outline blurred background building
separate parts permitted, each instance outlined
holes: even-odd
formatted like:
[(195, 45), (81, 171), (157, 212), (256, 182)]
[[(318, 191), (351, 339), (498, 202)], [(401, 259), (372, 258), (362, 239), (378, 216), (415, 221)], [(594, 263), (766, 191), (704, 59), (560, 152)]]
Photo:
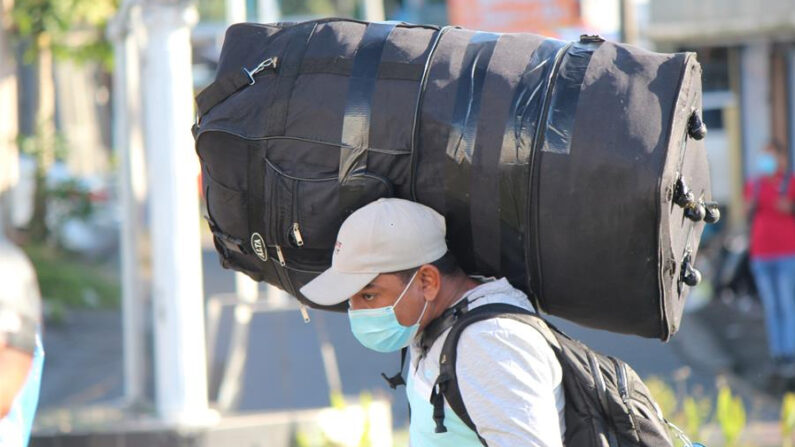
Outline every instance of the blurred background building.
[[(732, 254), (725, 249), (745, 227), (741, 187), (754, 174), (751, 162), (767, 141), (775, 137), (795, 155), (795, 19), (791, 1), (785, 0), (339, 0), (74, 0), (71, 11), (45, 6), (66, 4), (57, 0), (0, 0), (0, 206), (11, 237), (23, 246), (36, 265), (45, 302), (47, 360), (34, 445), (64, 445), (57, 442), (98, 445), (146, 445), (185, 442), (172, 427), (189, 422), (191, 427), (213, 427), (209, 434), (194, 436), (206, 445), (228, 445), (234, 439), (257, 440), (262, 445), (358, 445), (364, 425), (348, 433), (333, 433), (333, 428), (369, 419), (374, 431), (396, 429), (395, 445), (407, 444), (400, 434), (407, 424), (406, 398), (385, 388), (379, 372), (393, 373), (399, 359), (367, 351), (350, 335), (346, 315), (309, 312), (311, 323), (305, 324), (295, 303), (281, 293), (220, 268), (198, 208), (198, 174), (189, 129), (193, 113), (190, 97), (213, 81), (226, 27), (237, 22), (301, 21), (324, 16), (446, 24), (498, 32), (531, 32), (573, 41), (582, 33), (597, 34), (663, 52), (696, 51), (704, 71), (703, 117), (709, 129), (707, 140), (714, 195), (728, 217), (714, 234), (707, 234), (700, 267), (705, 274), (704, 284), (692, 293), (681, 333), (669, 344), (584, 329), (562, 321), (558, 324), (596, 349), (625, 359), (659, 388), (670, 413), (682, 414), (685, 396), (709, 404), (727, 383), (743, 397), (748, 410), (747, 439), (776, 443), (784, 385), (767, 381), (761, 315), (751, 290), (728, 287), (720, 277)], [(720, 432), (713, 405), (700, 412), (706, 435)], [(178, 212), (183, 231), (176, 238), (166, 224)], [(177, 253), (191, 261), (178, 264)]]

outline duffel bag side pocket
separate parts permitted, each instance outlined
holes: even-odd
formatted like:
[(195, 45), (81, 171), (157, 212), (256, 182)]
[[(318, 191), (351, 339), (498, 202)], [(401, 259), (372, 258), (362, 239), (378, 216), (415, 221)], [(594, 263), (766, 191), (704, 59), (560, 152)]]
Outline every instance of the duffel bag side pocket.
[(266, 211), (270, 237), (268, 241), (283, 247), (310, 249), (332, 249), (340, 226), (346, 217), (355, 210), (381, 197), (390, 197), (392, 193), (392, 185), (387, 179), (371, 173), (357, 173), (348, 178), (344, 185), (339, 183), (337, 172), (318, 173), (316, 177), (296, 176), (267, 158), (265, 164), (265, 197), (267, 202)]

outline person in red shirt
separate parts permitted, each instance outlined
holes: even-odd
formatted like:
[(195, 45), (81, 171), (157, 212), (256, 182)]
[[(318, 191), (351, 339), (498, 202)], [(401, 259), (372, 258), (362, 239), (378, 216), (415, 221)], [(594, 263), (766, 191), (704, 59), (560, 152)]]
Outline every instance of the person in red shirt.
[(750, 248), (751, 268), (765, 312), (766, 325), (771, 355), (776, 363), (789, 375), (795, 374), (795, 178), (788, 169), (787, 152), (779, 145), (771, 141), (756, 161), (757, 177), (746, 184), (745, 195), (749, 204), (750, 230)]

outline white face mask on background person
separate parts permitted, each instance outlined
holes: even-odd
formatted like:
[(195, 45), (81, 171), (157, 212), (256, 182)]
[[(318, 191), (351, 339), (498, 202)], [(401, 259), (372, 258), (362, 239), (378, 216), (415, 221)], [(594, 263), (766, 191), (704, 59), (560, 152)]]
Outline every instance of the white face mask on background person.
[(408, 326), (403, 326), (397, 319), (394, 309), (405, 295), (417, 275), (419, 269), (413, 275), (393, 305), (374, 309), (361, 309), (355, 310), (349, 309), (348, 313), (352, 332), (359, 342), (367, 348), (380, 352), (393, 352), (407, 346), (410, 341), (416, 334), (427, 307), (428, 302), (426, 300), (422, 311), (415, 324)]

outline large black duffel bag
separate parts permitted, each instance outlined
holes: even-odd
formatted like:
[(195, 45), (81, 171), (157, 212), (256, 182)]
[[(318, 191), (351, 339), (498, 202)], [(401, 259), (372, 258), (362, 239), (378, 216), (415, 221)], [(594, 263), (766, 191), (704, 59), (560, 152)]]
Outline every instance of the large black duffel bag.
[(280, 287), (315, 308), (298, 289), (329, 266), (337, 229), (350, 212), (382, 196), (404, 197), (430, 206), (447, 217), (449, 246), (468, 273), (505, 277), (527, 293), (539, 309), (589, 326), (666, 340), (677, 330), (688, 285), (696, 284), (700, 274), (692, 267), (704, 221), (718, 218), (710, 200), (707, 160), (702, 143), (700, 67), (692, 53), (660, 54), (586, 35), (573, 44), (530, 34), (498, 34), (446, 27), (329, 19), (301, 23), (237, 24), (228, 29), (215, 82), (197, 96), (199, 119), (193, 130), (202, 167), (209, 221), (223, 265)]

